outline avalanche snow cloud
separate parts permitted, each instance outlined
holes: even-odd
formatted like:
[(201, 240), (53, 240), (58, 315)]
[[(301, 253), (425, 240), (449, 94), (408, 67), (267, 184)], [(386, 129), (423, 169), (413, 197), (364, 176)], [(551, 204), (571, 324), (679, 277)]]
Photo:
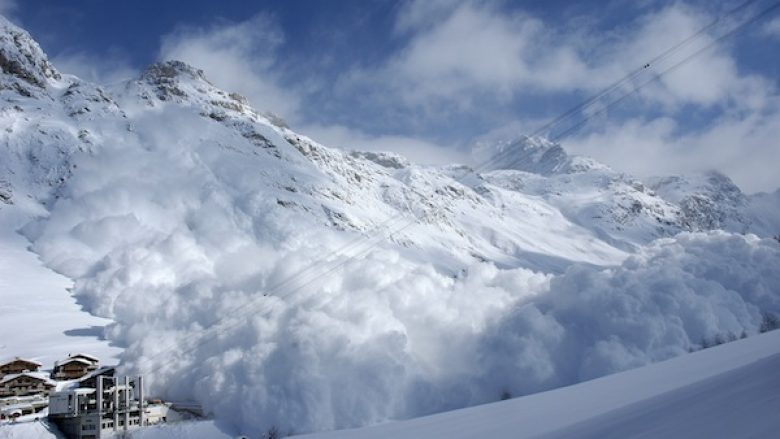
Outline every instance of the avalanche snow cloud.
[[(273, 244), (261, 236), (285, 236), (278, 223), (248, 217), (224, 191), (205, 191), (189, 160), (163, 161), (171, 149), (163, 153), (117, 161), (133, 169), (115, 169), (100, 188), (74, 178), (67, 197), (59, 201), (35, 238), (35, 248), (51, 266), (76, 279), (77, 295), (88, 298), (93, 310), (116, 320), (109, 337), (129, 347), (123, 357), (127, 369), (149, 373), (152, 388), (175, 399), (197, 399), (233, 430), (258, 432), (273, 427), (298, 432), (363, 425), (391, 418), (414, 416), (494, 400), (506, 393), (515, 396), (569, 384), (675, 356), (700, 347), (702, 340), (757, 332), (763, 311), (780, 312), (780, 245), (775, 240), (717, 232), (685, 234), (651, 243), (618, 267), (602, 269), (577, 264), (555, 278), (521, 268), (499, 269), (492, 263), (474, 263), (456, 278), (404, 257), (402, 252), (380, 248), (364, 258), (352, 260), (309, 287), (305, 294), (264, 295), (264, 287), (316, 263), (316, 255), (326, 254), (346, 242), (300, 223), (296, 237)], [(163, 181), (137, 180), (122, 174), (164, 177)], [(110, 164), (100, 162), (100, 176)]]
[[(423, 260), (434, 260), (434, 251), (385, 245), (355, 259), (333, 256), (342, 265), (327, 275), (316, 269), (320, 258), (354, 241), (349, 233), (330, 229), (299, 213), (289, 214), (265, 194), (266, 180), (255, 177), (260, 171), (236, 154), (199, 141), (205, 129), (196, 117), (173, 108), (149, 118), (135, 118), (140, 139), (83, 159), (46, 219), (25, 229), (46, 264), (76, 280), (76, 293), (95, 313), (115, 319), (109, 338), (129, 348), (123, 356), (126, 369), (149, 374), (152, 389), (174, 399), (196, 399), (232, 430), (262, 432), (274, 425), (284, 431), (302, 432), (364, 425), (392, 418), (404, 418), (549, 389), (675, 356), (700, 347), (702, 340), (757, 332), (763, 311), (780, 312), (780, 246), (775, 240), (718, 232), (683, 234), (655, 241), (612, 269), (576, 264), (557, 276), (475, 260), (454, 275)], [(291, 278), (286, 288), (268, 289)]]
[(776, 207), (766, 195), (757, 202), (719, 174), (660, 181), (654, 187), (588, 159), (569, 156), (562, 147), (540, 139), (523, 138), (497, 146), (498, 159), (484, 173), (460, 166), (422, 167), (394, 154), (347, 152), (323, 146), (255, 112), (243, 97), (214, 88), (202, 71), (180, 62), (156, 63), (137, 78), (106, 89), (57, 72), (27, 33), (0, 20), (2, 59), (11, 60), (0, 77), (0, 172), (3, 209), (21, 209), (29, 202), (41, 204), (23, 232), (46, 265), (74, 280), (74, 294), (92, 313), (114, 319), (106, 337), (126, 348), (121, 358), (125, 372), (146, 374), (151, 392), (175, 400), (197, 400), (228, 431), (258, 435), (274, 427), (285, 433), (342, 428), (425, 414), (549, 389), (675, 356), (717, 341), (757, 333), (763, 313), (780, 313), (780, 243), (771, 237)]

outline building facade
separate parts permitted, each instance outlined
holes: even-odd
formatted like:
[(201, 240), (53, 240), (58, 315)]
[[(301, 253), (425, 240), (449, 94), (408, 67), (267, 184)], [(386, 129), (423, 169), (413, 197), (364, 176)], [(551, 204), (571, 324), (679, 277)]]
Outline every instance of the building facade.
[(80, 378), (98, 369), (99, 361), (97, 358), (83, 354), (71, 354), (67, 359), (61, 360), (56, 362), (52, 371), (51, 377), (56, 380), (71, 380)]
[(0, 379), (6, 375), (15, 374), (19, 374), (23, 372), (37, 372), (42, 366), (42, 364), (36, 361), (17, 357), (12, 360), (0, 363)]
[(0, 398), (36, 395), (48, 396), (51, 391), (57, 386), (46, 374), (35, 372), (21, 372), (23, 373), (5, 375), (0, 381)]
[(51, 394), (49, 402), (49, 420), (54, 423), (68, 439), (97, 439), (103, 437), (112, 437), (119, 433), (172, 420), (171, 417), (179, 417), (167, 404), (151, 404), (145, 401), (143, 394), (143, 381), (141, 377), (131, 380), (126, 377), (122, 380), (117, 377), (104, 374), (96, 374), (92, 377), (97, 386), (75, 388)]

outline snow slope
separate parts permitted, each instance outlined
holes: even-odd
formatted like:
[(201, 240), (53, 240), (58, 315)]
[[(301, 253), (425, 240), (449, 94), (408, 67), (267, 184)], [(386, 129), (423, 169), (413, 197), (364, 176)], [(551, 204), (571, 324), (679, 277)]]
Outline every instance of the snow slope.
[(481, 437), (500, 438), (542, 437), (547, 438), (604, 438), (655, 437), (688, 439), (694, 437), (725, 437), (732, 438), (773, 437), (780, 425), (776, 415), (780, 407), (777, 390), (780, 385), (780, 331), (774, 331), (629, 371), (534, 395), (406, 421), (394, 422), (366, 428), (300, 436), (304, 438), (319, 439), (444, 438), (448, 439)]
[(3, 335), (0, 341), (0, 362), (19, 356), (40, 361), (45, 369), (52, 368), (55, 361), (65, 358), (69, 353), (84, 352), (98, 356), (104, 363), (112, 364), (116, 363), (120, 349), (110, 346), (108, 341), (102, 338), (103, 327), (111, 321), (96, 317), (81, 309), (67, 290), (73, 287), (71, 280), (44, 267), (35, 255), (27, 249), (28, 243), (21, 235), (14, 232), (30, 219), (15, 206), (0, 206), (0, 295), (3, 299), (0, 308)]
[[(423, 166), (392, 154), (350, 152), (329, 148), (257, 113), (243, 97), (217, 88), (197, 68), (175, 61), (155, 63), (136, 78), (105, 88), (56, 71), (29, 34), (0, 19), (0, 199), (4, 210), (34, 205), (21, 231), (44, 265), (73, 280), (73, 293), (90, 313), (112, 320), (104, 335), (121, 348), (120, 363), (126, 372), (146, 374), (150, 392), (173, 400), (197, 400), (225, 432), (258, 435), (275, 426), (283, 431), (302, 432), (352, 427), (417, 416), (552, 389), (677, 356), (717, 338), (756, 333), (763, 313), (780, 313), (780, 243), (768, 237), (776, 209), (755, 209), (724, 176), (714, 185), (684, 184), (672, 195), (592, 160), (568, 155), (560, 144), (525, 138), (484, 149), (490, 166)], [(680, 202), (691, 197), (704, 200), (737, 200), (724, 215), (746, 221), (720, 221), (719, 205)], [(44, 322), (50, 314), (28, 312)], [(690, 220), (717, 217), (719, 222)]]

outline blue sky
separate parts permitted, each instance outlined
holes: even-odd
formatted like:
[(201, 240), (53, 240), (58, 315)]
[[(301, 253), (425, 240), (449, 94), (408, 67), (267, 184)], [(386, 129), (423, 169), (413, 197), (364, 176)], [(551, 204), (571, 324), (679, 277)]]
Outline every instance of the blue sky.
[[(256, 108), (280, 114), (296, 129), (328, 145), (352, 148), (395, 150), (421, 162), (475, 162), (470, 153), (474, 144), (525, 135), (696, 32), (744, 1), (635, 1), (587, 2), (476, 0), (336, 1), (198, 1), (0, 0), (0, 10), (32, 33), (60, 70), (107, 84), (137, 75), (147, 65), (159, 59), (178, 58), (203, 69), (211, 80), (223, 88), (245, 94)], [(708, 30), (586, 111), (589, 122), (561, 141), (569, 151), (590, 155), (617, 168), (640, 176), (721, 169), (749, 192), (780, 187), (780, 176), (775, 165), (780, 159), (780, 101), (778, 91), (780, 69), (780, 21), (777, 9), (735, 36), (721, 41), (717, 38), (774, 3), (769, 0), (755, 0)], [(695, 59), (662, 77), (655, 76), (704, 46), (713, 46)], [(644, 83), (640, 91), (602, 112), (603, 105)], [(585, 114), (579, 113), (569, 124), (581, 122)], [(570, 125), (562, 124), (554, 127), (559, 133)]]

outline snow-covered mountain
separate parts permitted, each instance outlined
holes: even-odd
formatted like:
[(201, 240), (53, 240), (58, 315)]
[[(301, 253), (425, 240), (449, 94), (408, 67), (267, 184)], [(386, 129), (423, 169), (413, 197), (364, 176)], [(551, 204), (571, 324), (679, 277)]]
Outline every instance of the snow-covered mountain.
[(276, 425), (284, 431), (300, 432), (356, 426), (469, 405), (565, 385), (685, 353), (705, 338), (727, 333), (756, 332), (763, 312), (780, 312), (779, 244), (771, 238), (780, 222), (776, 196), (746, 196), (723, 174), (655, 179), (646, 183), (587, 158), (569, 155), (560, 144), (529, 137), (482, 148), (480, 165), (424, 166), (392, 153), (345, 151), (325, 146), (256, 111), (242, 96), (218, 89), (202, 71), (178, 61), (156, 63), (128, 82), (105, 88), (57, 71), (29, 34), (2, 18), (0, 25), (0, 210), (26, 211), (31, 221), (21, 229), (44, 264), (75, 281), (74, 293), (91, 313), (114, 320), (105, 336), (123, 347), (122, 367), (148, 375), (151, 391), (173, 399), (196, 399), (228, 429), (257, 433)]

